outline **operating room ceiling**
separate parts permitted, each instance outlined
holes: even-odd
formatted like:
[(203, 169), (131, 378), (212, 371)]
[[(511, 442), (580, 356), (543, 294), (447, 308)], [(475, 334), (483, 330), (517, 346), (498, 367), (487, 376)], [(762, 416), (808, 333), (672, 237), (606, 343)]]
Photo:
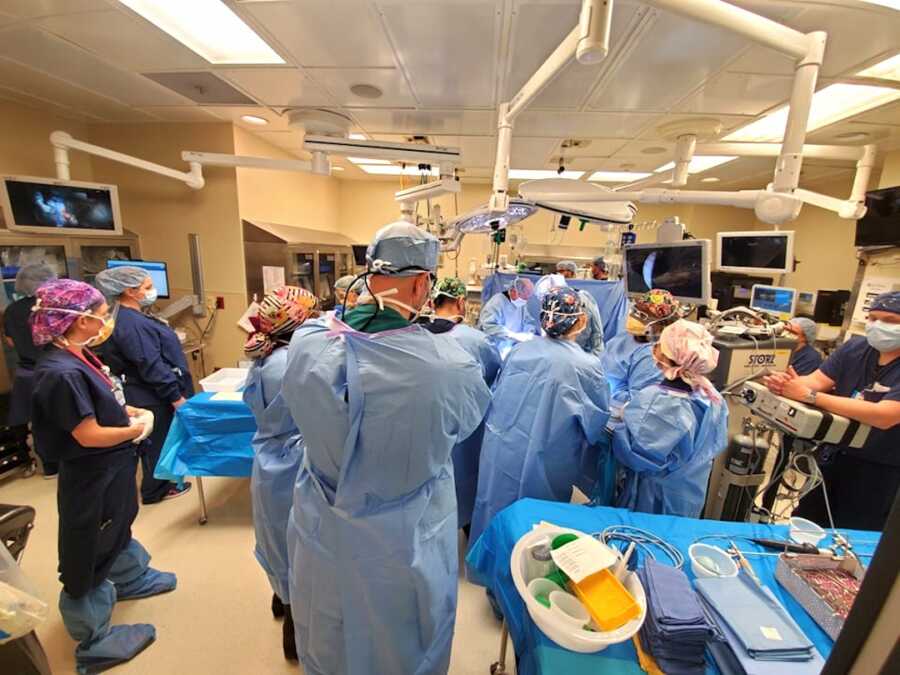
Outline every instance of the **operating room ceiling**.
[[(342, 112), (352, 120), (352, 132), (387, 141), (425, 135), (430, 142), (461, 147), (465, 179), (487, 181), (493, 169), (496, 104), (511, 97), (577, 22), (580, 0), (225, 0), (282, 58), (285, 66), (213, 66), (116, 0), (0, 0), (0, 96), (87, 122), (208, 122), (228, 120), (301, 158), (302, 133), (289, 128), (284, 111), (288, 107), (322, 107)], [(727, 32), (628, 0), (616, 0), (610, 54), (599, 66), (570, 65), (518, 119), (512, 142), (513, 169), (556, 169), (561, 153), (567, 169), (650, 172), (672, 159), (673, 144), (659, 135), (658, 126), (670, 121), (714, 117), (722, 123), (722, 136), (786, 102), (790, 92), (792, 64), (786, 57)], [(900, 51), (900, 12), (855, 0), (740, 0), (734, 3), (804, 31), (826, 29), (830, 37), (820, 87), (846, 78)], [(809, 142), (862, 144), (875, 141), (883, 151), (900, 147), (900, 102), (894, 102), (813, 132)], [(760, 187), (771, 177), (773, 160), (740, 159), (691, 177), (691, 185), (711, 176), (721, 180), (703, 187)], [(849, 163), (809, 160), (802, 179), (805, 184), (850, 174)], [(370, 177), (354, 165), (341, 159), (343, 179)], [(350, 90), (360, 83), (379, 88), (382, 96), (368, 99)], [(248, 113), (270, 120), (267, 126), (252, 126), (240, 118)], [(561, 148), (567, 139), (578, 139), (578, 148)]]

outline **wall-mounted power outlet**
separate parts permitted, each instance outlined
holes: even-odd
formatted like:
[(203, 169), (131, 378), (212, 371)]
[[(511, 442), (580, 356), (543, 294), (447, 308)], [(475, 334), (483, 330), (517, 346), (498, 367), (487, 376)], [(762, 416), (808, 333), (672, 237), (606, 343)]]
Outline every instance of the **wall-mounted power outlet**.
[(225, 308), (225, 300), (223, 296), (216, 296), (216, 300), (215, 303), (216, 309), (220, 310), (224, 310)]

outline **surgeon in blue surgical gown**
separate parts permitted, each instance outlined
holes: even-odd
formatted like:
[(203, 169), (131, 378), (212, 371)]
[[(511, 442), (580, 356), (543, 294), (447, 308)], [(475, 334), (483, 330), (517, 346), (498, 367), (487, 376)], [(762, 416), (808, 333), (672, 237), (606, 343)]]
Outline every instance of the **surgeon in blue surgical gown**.
[(680, 319), (663, 330), (659, 341), (652, 350), (664, 378), (662, 383), (651, 385), (633, 394), (620, 419), (614, 422), (613, 450), (616, 458), (625, 469), (625, 482), (618, 498), (619, 506), (643, 512), (699, 518), (705, 501), (708, 480), (714, 458), (727, 444), (728, 408), (705, 374), (715, 369), (719, 353), (712, 345), (712, 336), (699, 324)]
[(484, 304), (481, 310), (477, 327), (492, 339), (503, 357), (515, 344), (530, 340), (540, 333), (539, 327), (529, 312), (527, 305), (534, 292), (534, 287), (530, 279), (518, 278), (512, 281), (503, 293), (497, 293)]
[(435, 237), (407, 222), (397, 222), (380, 229), (367, 252), (369, 296), (345, 314), (342, 321), (308, 322), (293, 334), (282, 393), (305, 442), (306, 459), (298, 475), (288, 536), (291, 565), (290, 593), (300, 660), (306, 675), (441, 674), (448, 670), (455, 621), (458, 572), (457, 518), (451, 450), (475, 431), (484, 417), (491, 396), (479, 365), (464, 349), (414, 323), (429, 295), (440, 244)]
[(562, 286), (546, 292), (542, 301), (542, 326), (546, 335), (512, 348), (497, 384), (486, 424), (470, 543), (474, 543), (496, 513), (519, 499), (527, 497), (568, 502), (574, 485), (591, 496), (608, 452), (608, 439), (605, 426), (609, 416), (609, 392), (600, 361), (580, 348), (574, 340), (587, 323), (579, 293)]
[[(584, 310), (588, 320), (587, 327), (576, 337), (576, 342), (587, 352), (599, 357), (605, 350), (603, 326), (598, 305), (595, 299), (587, 290), (577, 290), (584, 305)], [(570, 260), (559, 261), (556, 267), (558, 275), (560, 275), (566, 280), (575, 278), (577, 273), (577, 266), (575, 262)], [(565, 283), (556, 285), (568, 285)]]

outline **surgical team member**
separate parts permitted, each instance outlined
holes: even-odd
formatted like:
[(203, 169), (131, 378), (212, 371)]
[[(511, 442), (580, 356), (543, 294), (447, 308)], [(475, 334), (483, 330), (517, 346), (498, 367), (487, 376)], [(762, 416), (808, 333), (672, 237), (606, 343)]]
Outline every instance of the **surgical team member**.
[(343, 322), (308, 322), (293, 333), (282, 394), (304, 438), (306, 456), (296, 483), (288, 535), (291, 564), (290, 597), (300, 659), (306, 675), (439, 674), (448, 670), (455, 621), (458, 572), (457, 520), (451, 450), (478, 429), (491, 398), (480, 366), (464, 349), (414, 323), (428, 299), (439, 254), (439, 240), (412, 224), (400, 221), (378, 230), (367, 252), (371, 300), (347, 312)]
[(266, 295), (259, 304), (259, 311), (253, 322), (259, 328), (249, 338), (244, 347), (245, 355), (253, 361), (243, 391), (243, 399), (253, 413), (257, 426), (252, 442), (254, 457), (250, 484), (256, 540), (255, 555), (268, 577), (274, 593), (272, 600), (273, 615), (284, 618), (282, 637), (285, 659), (297, 660), (289, 591), (289, 560), (286, 536), (295, 480), (302, 460), (302, 436), (293, 421), (281, 392), (287, 365), (287, 347), (293, 333), (315, 310), (318, 301), (313, 294), (299, 287), (287, 286), (278, 288)]
[[(31, 415), (34, 369), (41, 352), (33, 342), (29, 320), (35, 301), (36, 290), (42, 284), (57, 277), (55, 270), (45, 263), (31, 263), (22, 266), (17, 273), (15, 281), (15, 293), (21, 296), (7, 307), (3, 316), (3, 328), (7, 344), (15, 350), (18, 360), (10, 400), (7, 424), (12, 427), (29, 425), (31, 421)], [(50, 460), (47, 452), (35, 444), (35, 450), (41, 459), (44, 478), (54, 478), (58, 471), (57, 462)]]
[[(775, 393), (872, 426), (872, 430), (862, 449), (829, 447), (818, 457), (835, 527), (882, 531), (900, 484), (900, 290), (878, 295), (871, 304), (865, 329), (865, 337), (854, 336), (840, 347), (812, 374), (802, 377), (790, 368), (787, 373), (777, 373), (765, 379), (766, 385)], [(817, 488), (802, 499), (794, 514), (830, 527), (823, 490)]]
[(713, 370), (718, 362), (718, 351), (712, 346), (713, 336), (699, 324), (680, 319), (664, 329), (653, 349), (653, 354), (664, 377), (662, 384), (651, 385), (633, 394), (620, 419), (614, 423), (613, 452), (625, 471), (625, 482), (617, 501), (618, 506), (642, 512), (699, 518), (705, 501), (707, 484), (714, 457), (727, 446), (728, 407), (705, 375)]
[(815, 349), (814, 345), (818, 329), (817, 324), (809, 318), (798, 317), (793, 319), (786, 325), (786, 329), (796, 337), (798, 344), (790, 358), (789, 365), (801, 376), (811, 374), (819, 368), (823, 361), (821, 353)]
[(38, 444), (51, 450), (59, 465), (58, 491), (59, 533), (59, 573), (63, 587), (58, 605), (67, 631), (79, 643), (75, 652), (78, 673), (96, 673), (133, 658), (155, 639), (155, 627), (145, 624), (109, 626), (114, 604), (119, 601), (141, 598), (175, 590), (176, 576), (149, 568), (150, 554), (132, 537), (131, 526), (138, 512), (135, 475), (139, 445), (151, 430), (153, 422), (137, 415), (144, 412), (126, 405), (120, 386), (88, 347), (99, 344), (111, 333), (113, 320), (101, 292), (82, 282), (63, 279), (47, 282), (38, 289), (31, 324), (35, 345), (48, 345), (35, 368), (33, 419)]
[(496, 513), (519, 499), (527, 497), (558, 501), (569, 501), (573, 485), (593, 497), (600, 467), (608, 448), (605, 428), (609, 415), (609, 392), (600, 361), (579, 348), (574, 339), (587, 323), (581, 299), (573, 289), (563, 287), (550, 290), (543, 298), (541, 320), (546, 335), (514, 347), (508, 357), (496, 386), (486, 423), (470, 542), (475, 542)]
[(361, 292), (364, 288), (364, 284), (362, 280), (357, 281), (354, 285), (355, 276), (351, 275), (347, 275), (338, 279), (335, 283), (334, 287), (336, 299), (334, 314), (336, 318), (341, 319), (346, 306), (347, 310), (351, 309), (357, 304)]
[(626, 325), (626, 330), (613, 337), (606, 345), (602, 358), (603, 368), (610, 387), (611, 400), (614, 406), (621, 406), (628, 402), (634, 393), (648, 386), (662, 381), (663, 376), (653, 357), (653, 345), (664, 328), (681, 317), (680, 307), (668, 290), (653, 289), (632, 301)]
[(607, 264), (602, 256), (598, 256), (592, 261), (591, 274), (592, 279), (600, 281), (608, 280), (608, 268)]
[[(578, 336), (576, 341), (585, 351), (599, 357), (604, 351), (604, 339), (603, 326), (597, 302), (591, 294), (584, 290), (577, 290), (582, 300), (588, 321), (586, 328)], [(557, 265), (557, 272), (567, 280), (575, 278), (577, 271), (577, 264), (573, 261), (560, 261)]]
[(114, 374), (122, 378), (127, 402), (131, 405), (153, 411), (156, 426), (141, 457), (142, 469), (141, 494), (143, 505), (151, 504), (180, 496), (190, 489), (190, 482), (179, 486), (167, 480), (159, 480), (154, 477), (154, 471), (176, 410), (193, 394), (193, 382), (180, 341), (175, 333), (167, 324), (143, 312), (156, 302), (157, 293), (149, 273), (140, 268), (125, 266), (102, 270), (95, 278), (95, 284), (108, 299), (115, 300), (118, 306), (115, 329), (101, 353)]
[[(434, 317), (421, 320), (423, 326), (432, 333), (437, 335), (444, 334), (455, 340), (480, 364), (486, 386), (492, 387), (503, 363), (496, 348), (484, 333), (463, 323), (465, 316), (466, 286), (459, 278), (449, 277), (441, 280), (436, 287), (433, 295)], [(483, 422), (474, 433), (453, 448), (452, 455), (457, 502), (458, 527), (469, 533), (478, 479), (478, 470), (484, 427)]]
[(478, 328), (491, 338), (501, 353), (507, 351), (516, 343), (531, 339), (539, 333), (539, 329), (527, 309), (527, 303), (534, 290), (532, 282), (524, 278), (515, 278), (502, 293), (497, 293), (483, 305), (479, 317)]

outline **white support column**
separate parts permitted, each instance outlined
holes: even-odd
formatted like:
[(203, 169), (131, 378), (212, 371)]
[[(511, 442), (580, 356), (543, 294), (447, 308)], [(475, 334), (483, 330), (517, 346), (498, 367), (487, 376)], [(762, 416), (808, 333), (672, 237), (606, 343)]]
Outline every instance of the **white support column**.
[(863, 147), (863, 155), (857, 162), (857, 169), (853, 184), (849, 201), (861, 204), (865, 203), (865, 196), (868, 189), (868, 185), (875, 162), (877, 151), (877, 147), (871, 144)]
[(790, 192), (797, 188), (802, 166), (802, 156), (813, 96), (816, 86), (820, 67), (823, 60), (827, 34), (821, 31), (808, 34), (809, 49), (806, 56), (798, 61), (796, 69), (782, 149), (776, 164), (773, 188), (776, 192)]
[(579, 21), (579, 39), (577, 45), (576, 56), (579, 63), (586, 65), (598, 64), (608, 55), (613, 6), (613, 0), (583, 0)]
[(509, 178), (511, 143), (513, 123), (508, 113), (508, 103), (503, 103), (499, 105), (498, 122), (498, 138), (493, 180), (493, 190), (489, 202), (489, 210), (493, 213), (504, 213), (509, 207)]
[(554, 79), (557, 74), (575, 58), (579, 37), (579, 28), (577, 25), (557, 47), (525, 84), (517, 94), (509, 102), (506, 114), (512, 122), (530, 102), (534, 100), (547, 85)]
[(689, 174), (689, 166), (693, 158), (697, 142), (697, 137), (693, 134), (686, 134), (676, 138), (675, 157), (674, 161), (675, 165), (672, 181), (673, 187), (681, 187), (686, 185)]
[(70, 163), (68, 150), (64, 147), (54, 146), (54, 160), (56, 168), (57, 178), (61, 180), (71, 180), (70, 173)]

